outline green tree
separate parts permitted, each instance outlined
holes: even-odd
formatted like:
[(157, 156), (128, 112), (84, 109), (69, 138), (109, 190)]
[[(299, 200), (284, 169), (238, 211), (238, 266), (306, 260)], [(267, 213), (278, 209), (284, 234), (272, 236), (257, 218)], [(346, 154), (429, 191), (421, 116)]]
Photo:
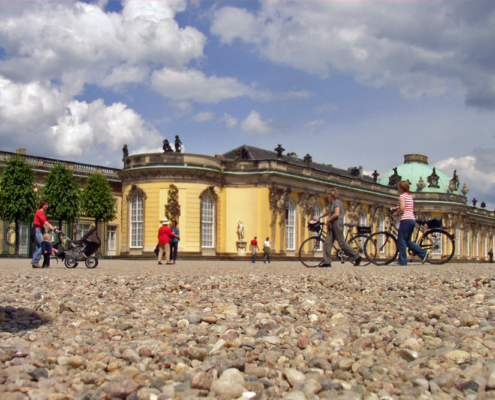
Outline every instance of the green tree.
[(45, 187), (41, 191), (42, 195), (41, 197), (49, 202), (50, 206), (48, 210), (51, 217), (58, 220), (60, 229), (62, 226), (62, 221), (72, 223), (78, 220), (80, 213), (80, 188), (75, 179), (72, 172), (63, 164), (57, 164), (50, 172), (46, 179)]
[(116, 218), (115, 201), (112, 196), (110, 184), (105, 176), (99, 173), (96, 173), (91, 175), (88, 179), (81, 195), (82, 210), (85, 216), (95, 218), (95, 225), (97, 228), (98, 221), (108, 222), (113, 220)]
[(30, 165), (29, 166), (21, 156), (13, 156), (5, 165), (3, 173), (0, 179), (0, 218), (9, 222), (15, 222), (15, 255), (19, 256), (19, 221), (30, 221), (34, 216), (39, 200), (36, 190), (35, 179), (35, 175)]

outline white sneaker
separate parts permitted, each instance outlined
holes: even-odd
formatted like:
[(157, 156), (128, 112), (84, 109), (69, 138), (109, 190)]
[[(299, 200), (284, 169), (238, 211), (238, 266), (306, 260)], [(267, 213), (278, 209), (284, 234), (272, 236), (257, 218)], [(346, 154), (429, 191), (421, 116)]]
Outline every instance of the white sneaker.
[(422, 260), (422, 264), (426, 264), (425, 263), (427, 260), (429, 253), (429, 252), (428, 250)]

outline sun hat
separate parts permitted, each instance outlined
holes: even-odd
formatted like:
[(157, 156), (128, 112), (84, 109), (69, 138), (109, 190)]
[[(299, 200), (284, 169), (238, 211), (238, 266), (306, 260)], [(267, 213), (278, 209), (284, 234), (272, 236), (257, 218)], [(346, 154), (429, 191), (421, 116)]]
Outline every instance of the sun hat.
[(165, 218), (161, 220), (161, 223), (164, 224), (168, 224), (169, 222), (170, 221), (166, 218)]

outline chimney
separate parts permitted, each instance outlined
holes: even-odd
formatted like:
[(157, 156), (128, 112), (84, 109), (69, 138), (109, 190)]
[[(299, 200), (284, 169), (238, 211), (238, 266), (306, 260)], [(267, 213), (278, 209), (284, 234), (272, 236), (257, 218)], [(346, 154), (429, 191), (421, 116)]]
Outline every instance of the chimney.
[(21, 155), (26, 155), (26, 150), (25, 148), (21, 148), (16, 150), (16, 154)]

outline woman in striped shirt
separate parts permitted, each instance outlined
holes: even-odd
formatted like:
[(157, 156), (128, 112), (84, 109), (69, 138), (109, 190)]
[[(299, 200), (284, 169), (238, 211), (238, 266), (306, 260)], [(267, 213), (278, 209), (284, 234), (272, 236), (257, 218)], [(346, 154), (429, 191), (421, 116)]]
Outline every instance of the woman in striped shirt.
[(428, 251), (422, 248), (412, 240), (412, 236), (416, 223), (414, 212), (414, 201), (409, 191), (410, 185), (408, 181), (401, 181), (398, 185), (400, 195), (397, 210), (391, 215), (396, 216), (401, 216), (398, 234), (398, 239), (399, 259), (397, 265), (407, 265), (407, 248), (411, 249), (414, 254), (421, 258), (423, 265), (428, 256)]

